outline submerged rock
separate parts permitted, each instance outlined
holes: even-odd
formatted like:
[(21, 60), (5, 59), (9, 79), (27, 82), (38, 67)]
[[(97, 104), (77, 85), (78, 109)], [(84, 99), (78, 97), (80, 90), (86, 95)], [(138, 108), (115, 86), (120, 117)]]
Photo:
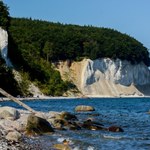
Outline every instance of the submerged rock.
[(124, 132), (124, 130), (120, 127), (116, 126), (112, 126), (108, 128), (108, 131), (115, 132)]
[(97, 122), (93, 121), (89, 119), (85, 121), (84, 121), (82, 125), (81, 124), (82, 128), (84, 128), (90, 130), (106, 130), (103, 126), (102, 128), (103, 125)]
[(50, 133), (54, 132), (54, 131), (49, 122), (48, 121), (44, 119), (33, 115), (29, 115), (27, 120), (27, 124), (26, 129), (27, 134), (32, 135), (38, 134), (39, 135), (45, 133)]
[(71, 149), (68, 145), (60, 144), (54, 144), (53, 147), (54, 148), (57, 150), (71, 150)]
[(60, 117), (61, 115), (61, 119), (70, 120), (77, 120), (77, 117), (74, 115), (68, 112), (61, 112)]
[(95, 108), (91, 106), (81, 105), (80, 105), (76, 107), (75, 110), (75, 111), (79, 112), (77, 111), (95, 111)]

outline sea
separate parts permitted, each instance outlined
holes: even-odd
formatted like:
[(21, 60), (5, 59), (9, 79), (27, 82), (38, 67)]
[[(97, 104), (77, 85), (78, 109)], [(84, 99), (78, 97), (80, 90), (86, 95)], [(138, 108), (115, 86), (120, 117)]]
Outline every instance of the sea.
[[(79, 120), (85, 120), (88, 118), (92, 118), (98, 122), (102, 123), (106, 128), (112, 126), (118, 126), (122, 128), (125, 132), (111, 132), (100, 130), (96, 131), (88, 130), (84, 129), (75, 131), (71, 130), (65, 131), (57, 131), (52, 135), (47, 135), (40, 137), (45, 146), (50, 148), (53, 144), (60, 143), (65, 139), (70, 140), (70, 145), (73, 150), (111, 150), (109, 149), (118, 150), (150, 150), (150, 116), (149, 112), (150, 108), (150, 98), (143, 97), (145, 98), (74, 98), (66, 99), (62, 98), (56, 99), (55, 98), (47, 100), (38, 100), (22, 101), (34, 109), (38, 111), (48, 112), (51, 111), (66, 111), (76, 115)], [(79, 105), (89, 105), (94, 107), (96, 111), (80, 113), (75, 112), (75, 107)], [(21, 107), (13, 102), (9, 101), (5, 101), (0, 103), (1, 106), (12, 106), (19, 109), (23, 109)]]

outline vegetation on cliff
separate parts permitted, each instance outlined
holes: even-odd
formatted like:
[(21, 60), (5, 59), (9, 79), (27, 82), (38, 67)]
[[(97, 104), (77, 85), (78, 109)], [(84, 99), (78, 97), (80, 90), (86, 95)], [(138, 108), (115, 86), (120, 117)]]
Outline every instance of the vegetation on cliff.
[(19, 86), (19, 85), (14, 78), (14, 76), (11, 69), (7, 67), (6, 66), (4, 60), (1, 58), (1, 54), (0, 56), (0, 87), (2, 88), (11, 94), (15, 96), (19, 95), (23, 95), (23, 94)]

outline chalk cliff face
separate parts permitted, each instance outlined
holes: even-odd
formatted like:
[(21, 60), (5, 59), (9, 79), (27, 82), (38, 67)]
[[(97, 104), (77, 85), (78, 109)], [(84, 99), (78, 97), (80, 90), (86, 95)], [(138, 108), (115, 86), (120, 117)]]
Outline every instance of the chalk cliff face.
[(117, 60), (105, 59), (98, 59), (93, 61), (89, 59), (86, 59), (80, 62), (75, 62), (70, 65), (71, 66), (65, 65), (68, 63), (60, 63), (59, 70), (64, 78), (67, 76), (74, 82), (83, 95), (92, 96), (130, 96), (134, 95), (135, 96), (150, 95), (150, 71), (147, 66), (142, 63), (133, 65), (130, 62), (126, 61), (122, 61), (118, 59)]
[(2, 56), (4, 59), (7, 57), (7, 52), (8, 40), (8, 36), (7, 32), (0, 27), (0, 48)]
[(12, 67), (12, 63), (11, 63), (9, 58), (8, 57), (8, 36), (7, 31), (3, 30), (0, 26), (0, 49), (2, 57), (5, 61), (7, 66)]

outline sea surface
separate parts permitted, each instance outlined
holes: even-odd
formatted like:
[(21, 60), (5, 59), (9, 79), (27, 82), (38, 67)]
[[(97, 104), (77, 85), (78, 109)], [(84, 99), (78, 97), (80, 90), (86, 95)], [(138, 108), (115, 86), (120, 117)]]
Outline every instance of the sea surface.
[[(118, 150), (150, 150), (150, 114), (148, 114), (150, 107), (150, 98), (86, 98), (82, 99), (61, 99), (43, 100), (23, 101), (28, 105), (34, 109), (40, 111), (48, 112), (51, 111), (65, 111), (70, 112), (76, 115), (80, 120), (84, 120), (88, 118), (93, 118), (104, 125), (104, 127), (108, 127), (114, 125), (119, 126), (124, 129), (124, 132), (118, 133), (111, 132), (105, 131), (91, 131), (87, 130), (71, 131), (58, 131), (53, 135), (41, 137), (43, 142), (46, 147), (51, 147), (55, 143), (59, 143), (66, 139), (70, 141), (71, 147), (75, 150), (111, 150), (109, 149)], [(97, 111), (85, 113), (76, 113), (74, 110), (77, 105), (89, 105), (94, 107)], [(12, 106), (18, 108), (22, 108), (15, 103), (8, 101), (4, 102), (1, 102), (0, 105), (5, 106)]]

